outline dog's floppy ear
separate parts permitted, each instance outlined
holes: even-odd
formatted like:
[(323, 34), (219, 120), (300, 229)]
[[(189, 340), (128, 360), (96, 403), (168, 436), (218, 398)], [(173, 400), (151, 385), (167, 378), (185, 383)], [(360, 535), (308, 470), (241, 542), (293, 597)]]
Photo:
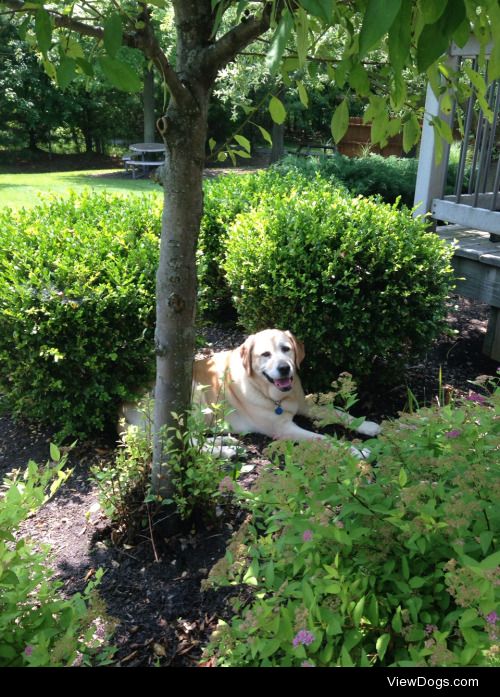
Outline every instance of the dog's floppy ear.
[(296, 367), (299, 368), (305, 356), (305, 351), (303, 342), (297, 339), (290, 331), (286, 331), (285, 333), (290, 339), (292, 343), (294, 350)]
[(252, 358), (254, 343), (254, 335), (250, 335), (240, 347), (240, 353), (242, 361), (243, 366), (250, 377), (253, 373), (252, 362)]

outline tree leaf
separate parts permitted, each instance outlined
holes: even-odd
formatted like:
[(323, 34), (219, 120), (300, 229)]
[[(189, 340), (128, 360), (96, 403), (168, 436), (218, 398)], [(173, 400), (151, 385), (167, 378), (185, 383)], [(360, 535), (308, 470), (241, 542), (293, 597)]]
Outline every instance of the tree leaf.
[(390, 29), (400, 10), (402, 0), (369, 0), (364, 17), (359, 39), (359, 57), (363, 58)]
[(302, 81), (297, 81), (297, 87), (300, 100), (302, 104), (305, 108), (308, 108), (309, 104), (309, 100), (307, 91)]
[(309, 28), (308, 16), (304, 9), (301, 7), (296, 15), (295, 25), (296, 31), (296, 39), (297, 53), (300, 67), (304, 66), (307, 60), (307, 53), (309, 45), (309, 36), (308, 32)]
[(234, 138), (239, 145), (242, 146), (249, 154), (251, 151), (251, 144), (249, 140), (245, 137), (241, 135), (237, 134), (238, 135), (234, 135)]
[(445, 3), (440, 1), (436, 2), (436, 0), (420, 0), (419, 4), (419, 8), (423, 18), (425, 24), (432, 24), (438, 21), (445, 9)]
[(98, 60), (104, 74), (111, 84), (118, 89), (127, 92), (139, 92), (142, 88), (142, 83), (136, 73), (131, 69), (129, 65), (108, 56), (101, 56)]
[(354, 90), (361, 96), (367, 96), (370, 92), (370, 85), (367, 71), (361, 63), (357, 63), (352, 69), (349, 76), (349, 83)]
[(293, 20), (289, 12), (284, 12), (281, 18), (276, 31), (271, 42), (271, 45), (265, 60), (266, 66), (271, 74), (275, 74), (277, 71), (287, 43), (290, 36), (293, 25)]
[(77, 65), (76, 61), (70, 57), (64, 56), (61, 60), (59, 65), (56, 70), (57, 74), (57, 84), (61, 90), (65, 90), (67, 86), (71, 83), (76, 73)]
[(272, 119), (276, 124), (281, 125), (285, 121), (287, 113), (285, 108), (280, 99), (274, 96), (272, 96), (269, 105), (269, 109)]
[(331, 130), (334, 141), (337, 143), (343, 138), (347, 130), (349, 123), (349, 112), (347, 100), (345, 98), (337, 107), (332, 117), (331, 124)]
[(456, 29), (461, 25), (466, 16), (465, 4), (463, 0), (448, 0), (446, 8), (441, 16), (435, 23), (425, 25), (419, 37), (417, 45), (417, 64), (419, 71), (423, 72), (429, 68), (439, 57), (445, 53), (448, 48), (451, 38)]
[(272, 145), (272, 138), (270, 134), (266, 129), (261, 126), (257, 124), (255, 124), (261, 133), (263, 139), (271, 145)]
[(112, 13), (104, 22), (104, 34), (103, 39), (105, 50), (111, 58), (115, 58), (118, 50), (121, 47), (123, 38), (123, 29), (121, 16), (117, 13)]
[[(491, 54), (488, 66), (488, 80), (491, 81), (498, 79), (500, 76), (500, 41), (496, 40), (493, 42)], [(500, 33), (500, 8), (497, 3), (491, 3), (489, 9), (490, 19), (492, 27), (492, 36), (498, 37)]]
[(56, 69), (54, 64), (46, 58), (44, 59), (43, 60), (43, 64), (45, 71), (50, 78), (55, 81), (57, 81), (57, 74)]
[(412, 3), (406, 0), (402, 4), (399, 12), (389, 31), (388, 42), (389, 56), (390, 62), (396, 74), (400, 73), (405, 65), (410, 52), (411, 38), (411, 25)]
[(61, 37), (60, 43), (60, 47), (63, 53), (67, 56), (74, 59), (80, 58), (84, 58), (85, 54), (82, 45), (77, 41), (71, 37), (66, 37)]
[(83, 58), (76, 58), (76, 62), (82, 73), (90, 77), (94, 77), (94, 70), (92, 65), (90, 62)]
[(35, 13), (35, 32), (39, 48), (45, 58), (51, 46), (52, 40), (52, 25), (49, 13), (42, 7)]
[(233, 154), (235, 155), (244, 158), (251, 158), (251, 154), (247, 152), (244, 150), (232, 150), (231, 152), (235, 153)]
[(379, 144), (383, 148), (387, 143), (389, 119), (386, 109), (382, 111), (373, 118), (371, 126), (371, 142), (374, 144)]
[(331, 22), (333, 17), (333, 3), (329, 0), (301, 0), (301, 4), (310, 15), (323, 19), (326, 22)]
[(405, 152), (409, 152), (412, 148), (418, 141), (420, 136), (420, 126), (417, 118), (415, 114), (411, 114), (409, 119), (406, 122), (403, 127), (403, 148)]

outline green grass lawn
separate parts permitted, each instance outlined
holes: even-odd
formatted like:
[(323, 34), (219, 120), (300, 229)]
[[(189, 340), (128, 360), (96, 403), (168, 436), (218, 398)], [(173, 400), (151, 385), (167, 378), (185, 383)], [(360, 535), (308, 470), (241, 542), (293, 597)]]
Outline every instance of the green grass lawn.
[(63, 171), (59, 172), (35, 173), (8, 173), (6, 167), (0, 167), (0, 207), (7, 206), (14, 209), (35, 206), (41, 198), (53, 195), (60, 196), (68, 195), (71, 190), (78, 192), (90, 188), (99, 191), (105, 190), (112, 193), (124, 195), (147, 193), (155, 193), (159, 196), (163, 195), (161, 187), (148, 179), (132, 179), (131, 175), (126, 176), (122, 170)]

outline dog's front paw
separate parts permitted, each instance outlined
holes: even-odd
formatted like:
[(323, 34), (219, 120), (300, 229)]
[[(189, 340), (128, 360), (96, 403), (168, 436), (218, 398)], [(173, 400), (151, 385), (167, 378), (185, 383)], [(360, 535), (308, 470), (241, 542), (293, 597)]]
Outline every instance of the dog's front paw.
[(370, 421), (365, 421), (356, 429), (359, 434), (370, 437), (374, 437), (378, 436), (381, 432), (381, 427), (377, 423)]

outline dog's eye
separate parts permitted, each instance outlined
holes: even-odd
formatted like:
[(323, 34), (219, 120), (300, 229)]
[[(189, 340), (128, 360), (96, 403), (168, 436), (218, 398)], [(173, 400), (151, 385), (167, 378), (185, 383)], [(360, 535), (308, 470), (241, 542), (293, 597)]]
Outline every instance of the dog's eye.
[(282, 347), (282, 351), (285, 352), (289, 352), (291, 349), (291, 347), (286, 345)]
[(261, 354), (262, 357), (269, 358), (271, 356), (271, 352), (267, 351), (266, 351)]

